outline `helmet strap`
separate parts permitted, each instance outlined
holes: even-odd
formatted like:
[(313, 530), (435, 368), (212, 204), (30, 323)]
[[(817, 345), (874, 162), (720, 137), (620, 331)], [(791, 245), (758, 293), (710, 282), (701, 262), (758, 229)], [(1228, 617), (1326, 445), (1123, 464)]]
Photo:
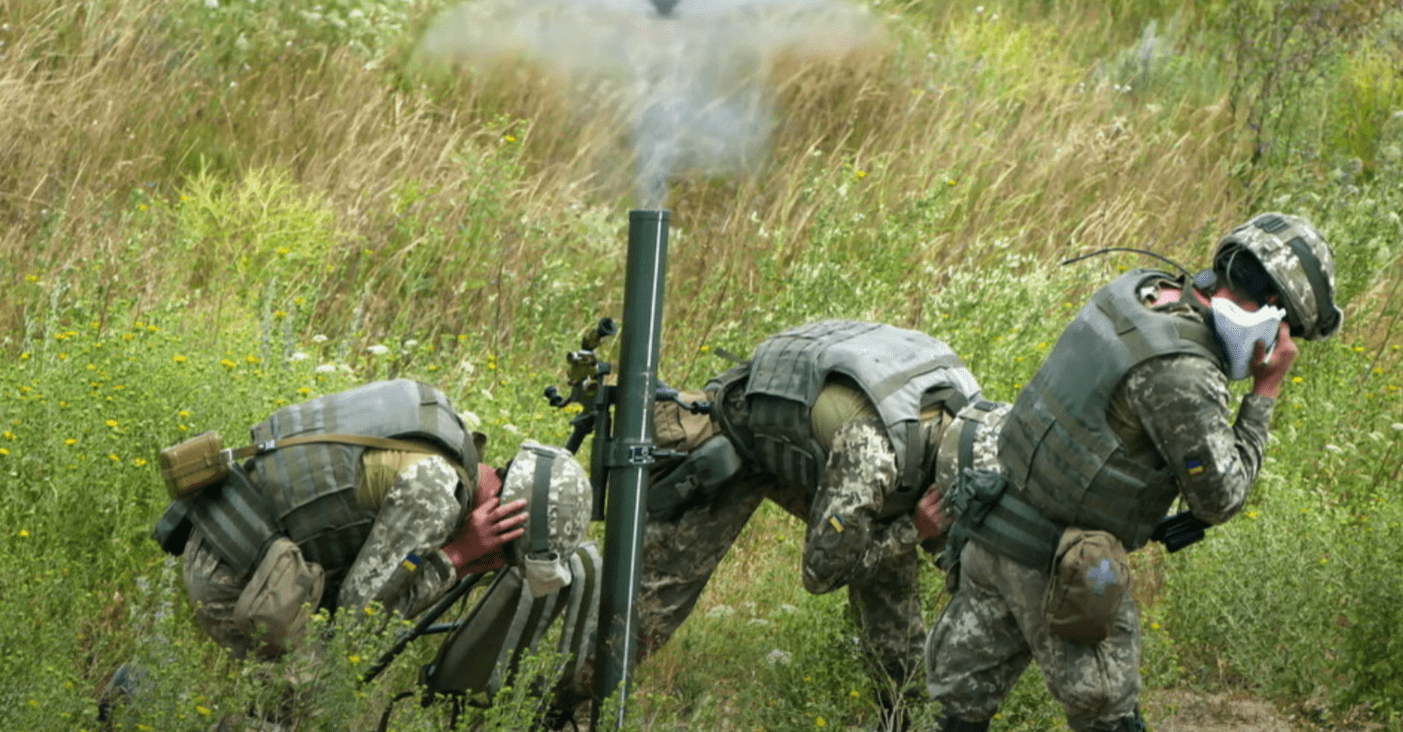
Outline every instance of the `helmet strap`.
[(550, 553), (549, 534), (548, 507), (550, 496), (550, 480), (555, 454), (538, 451), (533, 478), (533, 491), (530, 508), (529, 528), (530, 542), (530, 556), (541, 557)]

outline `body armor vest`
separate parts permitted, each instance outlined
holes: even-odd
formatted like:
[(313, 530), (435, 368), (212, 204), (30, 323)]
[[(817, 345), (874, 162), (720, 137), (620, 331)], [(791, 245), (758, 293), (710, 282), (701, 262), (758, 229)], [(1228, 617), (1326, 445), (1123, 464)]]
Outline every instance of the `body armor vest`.
[[(246, 573), (256, 566), (266, 544), (276, 535), (286, 536), (298, 544), (307, 560), (319, 563), (327, 573), (327, 597), (335, 597), (335, 588), (357, 556), (375, 519), (377, 508), (357, 505), (356, 492), (361, 476), (361, 456), (368, 447), (331, 442), (319, 442), (272, 449), (233, 469), (230, 480), (219, 491), (209, 491), (192, 500), (187, 514), (217, 553), (237, 571)], [(255, 444), (304, 435), (337, 434), (421, 440), (475, 475), (478, 461), (472, 438), (442, 392), (424, 383), (405, 379), (377, 382), (280, 409), (250, 430)], [(459, 485), (459, 503), (466, 506), (469, 498)]]
[(883, 514), (912, 506), (924, 487), (927, 441), (920, 422), (922, 408), (942, 400), (951, 414), (981, 395), (978, 383), (949, 346), (925, 334), (881, 324), (836, 320), (811, 323), (785, 331), (762, 342), (753, 354), (745, 393), (749, 414), (750, 444), (756, 461), (768, 471), (813, 494), (828, 457), (811, 430), (810, 411), (826, 381), (835, 374), (849, 378), (875, 406), (895, 450), (899, 474), (897, 494), (888, 498)]
[[(1138, 291), (1147, 280), (1173, 277), (1153, 270), (1136, 270), (1121, 276), (1097, 292), (1059, 339), (1047, 361), (1018, 396), (999, 438), (999, 459), (1011, 483), (1010, 492), (1055, 523), (1114, 533), (1129, 551), (1142, 546), (1179, 493), (1168, 468), (1151, 466), (1130, 459), (1105, 417), (1112, 394), (1130, 368), (1149, 359), (1176, 353), (1204, 357), (1225, 369), (1222, 350), (1210, 325), (1178, 315), (1154, 311), (1142, 304)], [(1183, 297), (1193, 297), (1186, 285)]]

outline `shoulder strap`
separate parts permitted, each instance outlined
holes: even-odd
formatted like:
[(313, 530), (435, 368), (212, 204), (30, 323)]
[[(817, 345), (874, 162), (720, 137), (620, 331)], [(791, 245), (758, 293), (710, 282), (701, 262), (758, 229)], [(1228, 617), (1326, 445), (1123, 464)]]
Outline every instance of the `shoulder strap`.
[(458, 459), (440, 447), (429, 442), (414, 442), (396, 439), (362, 435), (340, 434), (318, 434), (291, 437), (277, 440), (271, 440), (233, 449), (227, 449), (222, 452), (229, 461), (237, 461), (249, 457), (263, 454), (279, 449), (303, 444), (324, 443), (348, 444), (378, 449), (414, 452), (428, 452), (444, 457), (457, 473), (465, 486), (476, 486), (477, 480), (460, 464)]

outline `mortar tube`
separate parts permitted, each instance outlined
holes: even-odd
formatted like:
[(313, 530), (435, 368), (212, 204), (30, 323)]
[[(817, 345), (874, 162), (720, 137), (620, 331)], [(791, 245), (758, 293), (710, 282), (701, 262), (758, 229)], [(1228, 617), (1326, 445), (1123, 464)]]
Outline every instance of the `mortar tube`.
[(658, 209), (630, 210), (623, 322), (620, 339), (620, 368), (616, 393), (617, 401), (610, 440), (601, 615), (602, 628), (597, 647), (591, 729), (597, 729), (602, 702), (615, 691), (620, 695), (615, 718), (603, 722), (610, 729), (622, 729), (628, 700), (631, 670), (639, 652), (639, 619), (636, 601), (642, 573), (642, 549), (646, 512), (646, 499), (655, 444), (652, 406), (656, 390), (670, 211)]

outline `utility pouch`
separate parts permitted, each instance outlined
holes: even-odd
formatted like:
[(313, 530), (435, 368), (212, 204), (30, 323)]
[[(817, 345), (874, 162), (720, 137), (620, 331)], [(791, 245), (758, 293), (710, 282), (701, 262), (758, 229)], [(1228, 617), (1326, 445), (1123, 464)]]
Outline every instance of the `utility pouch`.
[(244, 630), (253, 641), (253, 647), (258, 658), (274, 658), (284, 653), (302, 637), (311, 614), (319, 604), (324, 588), (324, 571), (319, 564), (305, 560), (298, 545), (286, 537), (278, 537), (271, 544), (234, 606), (233, 621)]
[(221, 483), (228, 477), (231, 456), (223, 449), (221, 439), (215, 431), (208, 431), (161, 451), (159, 457), (161, 472), (171, 498), (177, 500), (193, 497), (207, 487)]
[(1050, 632), (1053, 636), (1081, 644), (1094, 645), (1107, 637), (1124, 596), (1130, 587), (1131, 575), (1126, 553), (1120, 541), (1113, 535), (1104, 531), (1091, 531), (1069, 527), (1063, 533), (1058, 545), (1044, 605)]

